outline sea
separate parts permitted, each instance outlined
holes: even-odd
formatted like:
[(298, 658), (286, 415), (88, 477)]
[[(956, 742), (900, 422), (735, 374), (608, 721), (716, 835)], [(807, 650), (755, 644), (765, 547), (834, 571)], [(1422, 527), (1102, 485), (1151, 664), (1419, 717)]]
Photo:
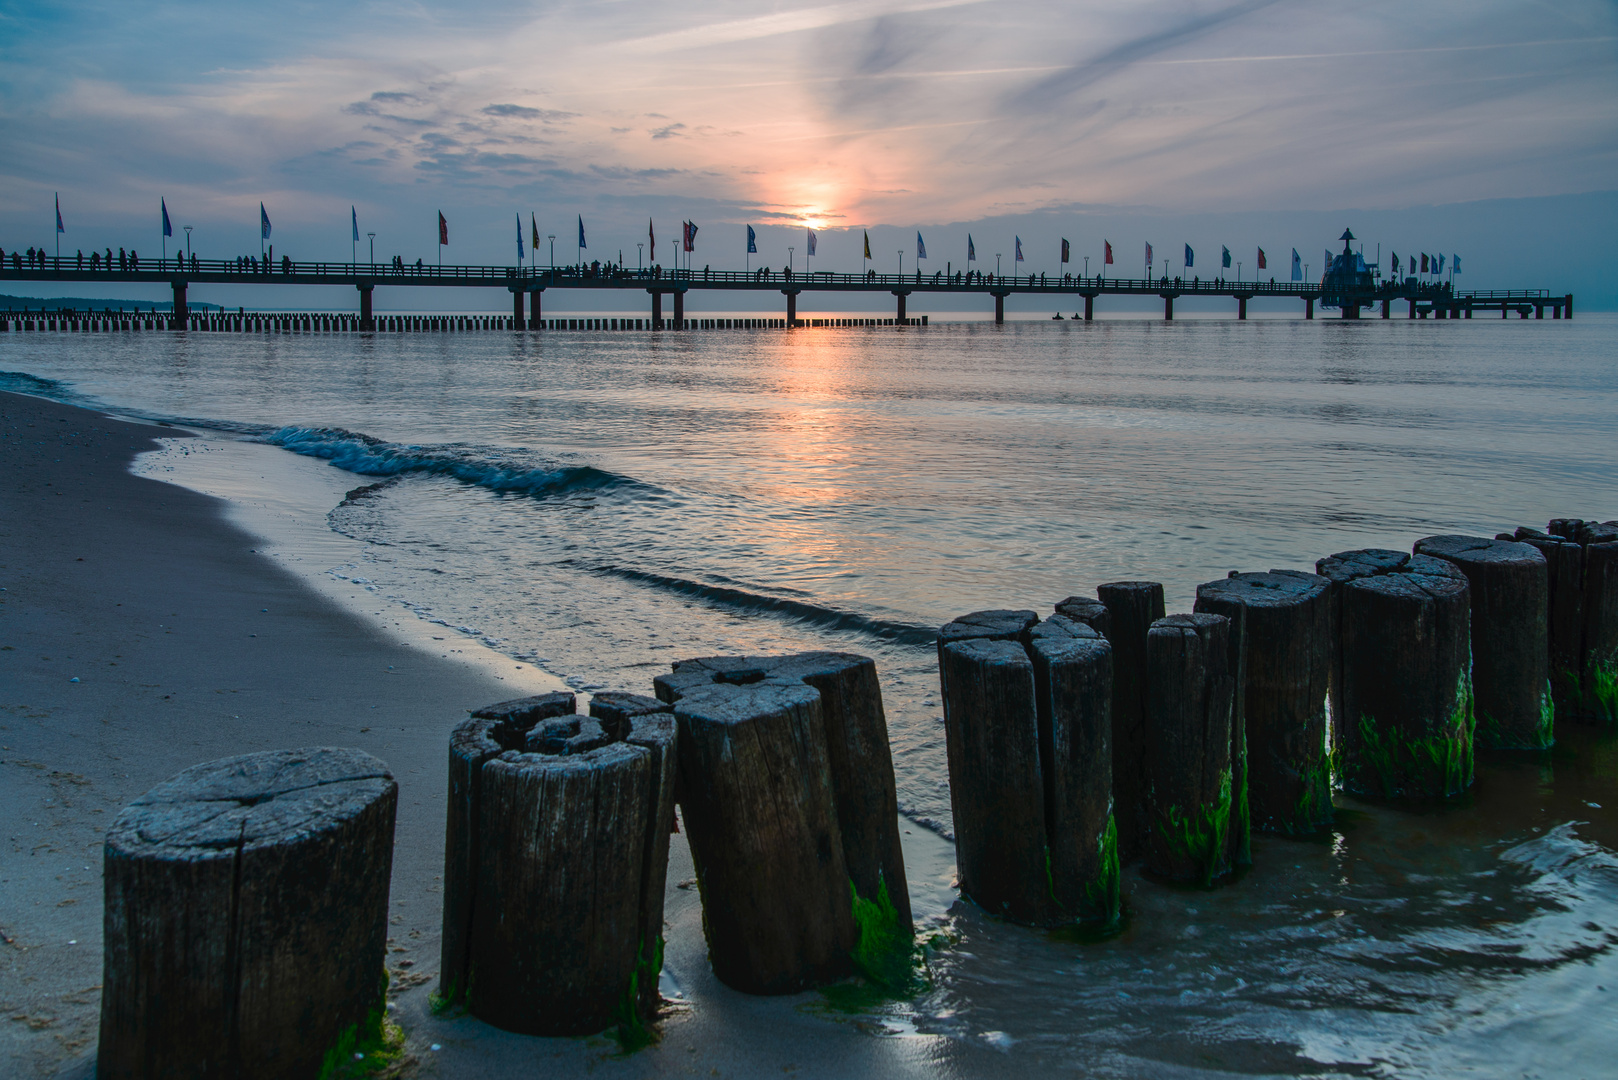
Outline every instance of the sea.
[[(1162, 581), (1171, 611), (1190, 611), (1196, 585), (1239, 570), (1312, 569), (1317, 558), (1357, 547), (1403, 548), (1434, 533), (1492, 534), (1556, 517), (1618, 518), (1618, 316), (1581, 313), (1576, 320), (1110, 319), (751, 331), (344, 334), (9, 333), (0, 339), (0, 387), (189, 427), (242, 449), (235, 490), (248, 499), (282, 474), (250, 464), (273, 457), (328, 477), (305, 508), (358, 553), (308, 571), (362, 588), (378, 616), (412, 619), (558, 677), (579, 691), (639, 690), (680, 657), (835, 648), (874, 656), (881, 676), (902, 815), (947, 849), (952, 823), (933, 638), (940, 624), (979, 608), (1051, 608), (1113, 579)], [(1338, 796), (1338, 823), (1310, 840), (1256, 837), (1254, 868), (1223, 888), (1182, 891), (1126, 874), (1127, 923), (1114, 937), (1081, 943), (994, 922), (935, 879), (915, 906), (934, 943), (929, 990), (881, 1012), (874, 1037), (931, 1034), (1001, 1050), (1026, 1066), (1094, 1076), (1611, 1077), (1618, 1033), (1618, 736), (1569, 726), (1549, 753), (1482, 755), (1473, 793), (1440, 806), (1392, 806)]]

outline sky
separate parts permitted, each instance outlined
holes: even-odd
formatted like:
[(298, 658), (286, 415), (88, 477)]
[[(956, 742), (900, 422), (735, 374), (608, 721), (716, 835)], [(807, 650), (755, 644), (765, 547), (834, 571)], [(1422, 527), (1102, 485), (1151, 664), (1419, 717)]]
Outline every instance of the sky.
[[(804, 264), (805, 228), (818, 229), (821, 268), (860, 270), (862, 233), (871, 229), (877, 269), (915, 268), (915, 231), (927, 234), (928, 271), (960, 263), (970, 231), (981, 255), (1010, 257), (1017, 238), (1045, 271), (1062, 236), (1093, 263), (1108, 238), (1124, 271), (1140, 265), (1146, 240), (1180, 272), (1184, 243), (1197, 248), (1198, 270), (1225, 245), (1250, 258), (1298, 249), (1313, 265), (1347, 224), (1371, 244), (1438, 250), (1465, 246), (1473, 286), (1560, 284), (1512, 279), (1536, 258), (1574, 285), (1618, 301), (1618, 283), (1590, 249), (1611, 248), (1618, 174), (1618, 4), (1588, 0), (1322, 4), (1281, 0), (718, 2), (364, 2), (0, 0), (0, 248), (51, 243), (51, 200), (60, 193), (68, 248), (157, 247), (160, 198), (205, 256), (258, 252), (258, 203), (271, 215), (278, 253), (333, 261), (351, 256), (350, 206), (360, 221), (362, 259), (374, 231), (377, 258), (437, 259), (436, 213), (451, 223), (445, 262), (511, 264), (518, 222), (556, 240), (556, 261), (573, 261), (578, 218), (585, 220), (590, 258), (667, 263), (681, 219), (700, 224), (696, 265), (743, 266), (745, 226), (759, 231), (758, 265)], [(656, 260), (642, 250), (651, 222), (659, 244)]]

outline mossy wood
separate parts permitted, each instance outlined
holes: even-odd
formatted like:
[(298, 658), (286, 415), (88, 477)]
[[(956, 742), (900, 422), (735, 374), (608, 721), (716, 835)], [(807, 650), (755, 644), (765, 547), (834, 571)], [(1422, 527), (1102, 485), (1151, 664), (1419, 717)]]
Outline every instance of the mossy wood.
[[(1242, 666), (1234, 671), (1237, 681), (1234, 729), (1245, 732), (1246, 785), (1252, 828), (1287, 834), (1310, 834), (1331, 823), (1333, 812), (1326, 732), (1326, 698), (1332, 653), (1332, 627), (1329, 582), (1318, 575), (1289, 571), (1242, 573), (1198, 586), (1195, 611), (1226, 616), (1232, 622), (1232, 643), (1241, 642)], [(1242, 748), (1238, 739), (1233, 745), (1233, 799), (1240, 803)], [(1233, 810), (1233, 835), (1240, 830), (1240, 814)]]
[(1117, 820), (1120, 857), (1126, 863), (1144, 855), (1149, 829), (1145, 719), (1147, 688), (1146, 665), (1146, 639), (1151, 625), (1166, 614), (1162, 584), (1145, 581), (1122, 581), (1099, 585), (1096, 593), (1109, 614), (1111, 628), (1108, 634), (1113, 650), (1112, 726), (1114, 809)]
[(1316, 569), (1331, 581), (1334, 610), (1339, 623), (1331, 693), (1335, 741), (1345, 791), (1383, 797), (1438, 797), (1458, 794), (1470, 786), (1473, 774), (1473, 716), (1471, 700), (1469, 587), (1465, 575), (1451, 563), (1428, 556), (1382, 550), (1348, 551), (1320, 560)]
[(397, 786), (384, 763), (358, 750), (321, 747), (243, 755), (196, 766), (151, 789), (120, 813), (106, 837), (104, 852), (104, 965), (97, 1075), (103, 1078), (164, 1077), (273, 1078), (317, 1075), (330, 1048), (381, 1010)]
[(1557, 717), (1573, 720), (1618, 723), (1618, 521), (1599, 522), (1567, 518), (1550, 521), (1548, 531), (1519, 527), (1513, 537), (1538, 549), (1547, 558), (1549, 603), (1548, 624), (1551, 679)]
[(679, 735), (679, 778), (682, 815), (701, 890), (704, 928), (715, 975), (732, 988), (755, 994), (789, 994), (852, 974), (852, 954), (857, 939), (819, 691), (796, 679), (770, 678), (758, 669), (734, 676), (744, 682), (706, 682), (675, 689), (663, 683), (659, 692), (672, 692)]
[(904, 867), (893, 766), (879, 679), (874, 661), (863, 655), (835, 652), (812, 652), (778, 656), (714, 657), (679, 661), (672, 672), (655, 680), (659, 697), (671, 701), (690, 687), (728, 681), (744, 682), (758, 672), (771, 680), (800, 681), (818, 691), (838, 822), (848, 874), (861, 898), (874, 902), (884, 885), (906, 935), (913, 932), (909, 890)]
[(1473, 698), (1477, 745), (1493, 748), (1541, 750), (1553, 744), (1552, 704), (1549, 677), (1548, 609), (1549, 583), (1546, 558), (1533, 545), (1474, 536), (1440, 535), (1417, 540), (1413, 552), (1449, 561), (1466, 574), (1469, 590)]
[[(668, 836), (673, 820), (674, 725), (662, 702), (629, 694), (598, 694), (588, 718), (575, 715), (572, 695), (561, 692), (485, 708), (457, 728), (451, 740), (451, 818), (446, 853), (446, 894), (452, 883), (459, 897), (453, 907), (446, 895), (445, 966), (458, 962), (457, 975), (443, 977), (443, 996), (464, 1001), (472, 1014), (505, 1030), (537, 1035), (580, 1035), (655, 1016)], [(464, 954), (450, 956), (451, 942), (464, 944)], [(464, 776), (464, 788), (455, 790), (457, 770)]]
[(1111, 800), (1111, 647), (1094, 628), (1059, 615), (1040, 623), (1035, 612), (1003, 610), (973, 613), (946, 625), (940, 632), (940, 678), (943, 694), (959, 877), (962, 893), (992, 914), (1029, 925), (1053, 926), (1084, 920), (1110, 922), (1117, 917), (1118, 873)]
[(1147, 761), (1150, 829), (1146, 858), (1149, 870), (1171, 881), (1208, 885), (1233, 870), (1230, 830), (1234, 798), (1232, 767), (1232, 720), (1235, 680), (1229, 669), (1230, 620), (1215, 614), (1176, 614), (1155, 621), (1148, 631), (1146, 737), (1151, 751)]

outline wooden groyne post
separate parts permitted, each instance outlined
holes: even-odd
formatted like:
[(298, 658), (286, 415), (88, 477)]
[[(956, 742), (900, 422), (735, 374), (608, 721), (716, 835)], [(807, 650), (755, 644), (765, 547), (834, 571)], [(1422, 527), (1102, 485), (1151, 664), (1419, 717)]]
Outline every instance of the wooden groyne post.
[(1471, 785), (1473, 773), (1473, 728), (1469, 590), (1466, 576), (1451, 563), (1427, 556), (1382, 549), (1364, 549), (1337, 554), (1320, 560), (1316, 570), (1330, 581), (1336, 629), (1331, 692), (1334, 745), (1339, 752), (1343, 787), (1350, 793), (1383, 797), (1428, 797), (1456, 795)]
[(1547, 563), (1542, 553), (1527, 544), (1465, 535), (1438, 535), (1416, 541), (1413, 551), (1452, 563), (1466, 575), (1469, 584), (1473, 695), (1477, 745), (1490, 748), (1542, 750), (1554, 742), (1554, 709), (1549, 678)]
[(107, 835), (104, 852), (104, 966), (97, 1076), (108, 1080), (139, 1077), (273, 1078), (314, 1075), (345, 1035), (362, 1040), (380, 1034), (387, 977), (384, 967), (397, 786), (384, 763), (358, 750), (323, 747), (249, 754), (195, 766), (150, 790), (121, 812)]
[(557, 693), (490, 706), (457, 727), (450, 740), (451, 795), (446, 853), (444, 997), (465, 1002), (471, 1014), (508, 1031), (545, 1035), (587, 1034), (651, 1018), (662, 953), (662, 909), (669, 831), (672, 826), (676, 731), (660, 702), (628, 695), (609, 697), (587, 717), (574, 715), (572, 694)]
[(1163, 585), (1149, 581), (1120, 581), (1099, 585), (1096, 594), (1108, 613), (1111, 628), (1105, 631), (1113, 647), (1113, 775), (1115, 811), (1118, 820), (1120, 857), (1126, 863), (1144, 854), (1149, 832), (1145, 722), (1147, 690), (1146, 640), (1151, 624), (1165, 616)]
[(1545, 556), (1548, 574), (1548, 646), (1553, 695), (1558, 718), (1618, 724), (1618, 521), (1599, 522), (1564, 517), (1550, 522), (1547, 531), (1520, 527), (1512, 534), (1501, 536), (1532, 545)]
[(1237, 680), (1233, 726), (1246, 736), (1233, 741), (1233, 774), (1239, 791), (1241, 782), (1239, 766), (1245, 758), (1246, 791), (1252, 828), (1293, 835), (1314, 833), (1332, 821), (1331, 766), (1327, 749), (1326, 699), (1333, 648), (1329, 582), (1318, 575), (1283, 570), (1266, 573), (1238, 573), (1198, 586), (1195, 611), (1226, 616), (1231, 622), (1233, 641), (1241, 642), (1243, 659), (1234, 670)]

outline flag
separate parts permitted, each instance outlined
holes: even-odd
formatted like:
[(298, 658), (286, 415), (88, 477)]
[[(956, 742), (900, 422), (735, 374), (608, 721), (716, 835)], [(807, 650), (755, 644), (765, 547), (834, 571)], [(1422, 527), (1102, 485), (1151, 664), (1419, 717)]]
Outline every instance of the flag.
[(1189, 268), (1194, 267), (1194, 251), (1187, 243), (1184, 247), (1184, 267)]
[(585, 229), (582, 220), (582, 214), (578, 218), (578, 238), (577, 247), (581, 249), (587, 249)]
[(648, 227), (648, 243), (651, 249), (651, 254), (655, 263), (656, 254), (655, 229), (653, 219), (649, 218)]
[(1064, 238), (1061, 241), (1061, 254), (1060, 263), (1065, 264), (1070, 263), (1070, 245), (1068, 240)]
[(1153, 256), (1153, 251), (1151, 243), (1147, 242), (1144, 246), (1145, 252), (1145, 263), (1149, 274), (1152, 265), (1154, 261)]
[(1330, 250), (1328, 249), (1324, 251), (1323, 272), (1329, 271), (1333, 264), (1333, 256)]
[(817, 240), (817, 235), (813, 229), (807, 229), (807, 248), (808, 256), (812, 257), (816, 254)]
[(261, 201), (261, 239), (270, 239), (272, 227), (263, 203)]
[(1259, 270), (1267, 269), (1267, 259), (1264, 251), (1261, 247), (1257, 249), (1257, 266)]
[(55, 198), (56, 233), (65, 233), (65, 229), (60, 211), (59, 200), (59, 194)]
[(540, 241), (540, 237), (537, 231), (537, 221), (531, 211), (531, 246), (530, 250), (537, 256), (537, 251)]
[(746, 232), (747, 240), (746, 251), (750, 254), (757, 253), (755, 229), (749, 225)]
[(1023, 262), (1024, 258), (1019, 237), (1014, 237), (1015, 249), (1015, 262)]
[(1222, 250), (1221, 267), (1227, 269), (1232, 266), (1232, 257), (1228, 247), (1222, 245)]
[(441, 211), (438, 214), (438, 227), (439, 233), (438, 244), (441, 246), (447, 246), (449, 239), (447, 221)]
[(968, 239), (968, 248), (967, 259), (968, 263), (975, 261), (975, 248), (971, 234), (969, 232)]
[(1460, 260), (1458, 255), (1453, 255), (1451, 261), (1451, 269), (1452, 273), (1461, 273), (1461, 267)]
[(695, 224), (687, 221), (684, 227), (684, 250), (687, 252), (694, 252), (694, 243), (698, 228)]
[(1302, 281), (1303, 277), (1302, 273), (1301, 260), (1298, 252), (1293, 247), (1291, 262), (1291, 281)]
[(1439, 254), (1437, 264), (1436, 273), (1442, 275), (1444, 271), (1445, 255)]
[[(357, 243), (359, 236), (357, 221), (357, 211), (353, 205), (351, 205), (351, 216), (352, 242)], [(520, 230), (520, 217), (519, 219), (519, 232)]]
[(521, 230), (520, 213), (515, 215), (516, 225), (516, 239), (518, 259), (519, 263), (525, 258), (524, 244), (524, 239)]
[(926, 251), (925, 244), (922, 235), (918, 230), (917, 237), (917, 247), (916, 252), (918, 260), (925, 259), (928, 257)]
[(173, 233), (170, 218), (166, 209), (166, 199), (160, 198), (160, 202), (162, 221), (162, 235), (165, 237), (172, 237)]
[(1395, 251), (1391, 255), (1391, 266), (1393, 274), (1396, 278), (1401, 272), (1401, 262), (1399, 257)]
[(863, 259), (868, 260), (872, 259), (869, 240), (868, 231), (864, 232), (864, 240)]
[(1429, 272), (1429, 264), (1428, 255), (1423, 252), (1420, 257), (1420, 273), (1425, 274)]
[(1112, 247), (1108, 241), (1104, 241), (1104, 265), (1110, 265), (1114, 263), (1114, 259)]

